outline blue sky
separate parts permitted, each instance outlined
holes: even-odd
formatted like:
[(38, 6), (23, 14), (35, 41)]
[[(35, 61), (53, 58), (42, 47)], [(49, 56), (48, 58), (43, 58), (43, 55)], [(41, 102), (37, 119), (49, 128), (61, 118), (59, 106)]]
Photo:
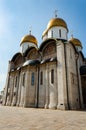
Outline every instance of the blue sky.
[(54, 17), (54, 11), (57, 10), (58, 17), (59, 17), (63, 18), (66, 22), (68, 26), (69, 32), (68, 36), (70, 39), (70, 37), (72, 33), (74, 37), (78, 38), (81, 42), (83, 46), (83, 50), (82, 50), (86, 58), (86, 0), (0, 0), (0, 90), (2, 90), (5, 85), (7, 72), (8, 62), (12, 57), (14, 54), (20, 51), (20, 43), (21, 39), (24, 35), (29, 34), (29, 31), (31, 27), (32, 33), (37, 39), (38, 41), (39, 46), (43, 40), (41, 39), (43, 31), (45, 30), (48, 23), (50, 19)]

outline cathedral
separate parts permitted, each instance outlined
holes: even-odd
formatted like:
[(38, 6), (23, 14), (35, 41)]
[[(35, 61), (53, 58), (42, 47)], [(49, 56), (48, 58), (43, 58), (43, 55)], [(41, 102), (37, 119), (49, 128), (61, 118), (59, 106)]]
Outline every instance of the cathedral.
[(59, 18), (56, 16), (50, 20), (47, 25), (42, 35), (42, 43), (38, 47), (38, 42), (35, 36), (33, 36), (31, 31), (21, 39), (20, 46), (20, 51), (13, 55), (12, 59), (9, 61), (8, 68), (6, 83), (4, 93), (3, 101), (3, 105), (10, 106), (26, 107), (41, 108), (51, 109), (70, 110), (76, 110), (81, 109), (86, 107), (86, 59), (83, 54), (82, 51), (82, 44), (79, 39), (73, 37), (73, 35), (69, 40), (68, 37), (68, 32), (69, 32), (67, 24), (62, 18)]

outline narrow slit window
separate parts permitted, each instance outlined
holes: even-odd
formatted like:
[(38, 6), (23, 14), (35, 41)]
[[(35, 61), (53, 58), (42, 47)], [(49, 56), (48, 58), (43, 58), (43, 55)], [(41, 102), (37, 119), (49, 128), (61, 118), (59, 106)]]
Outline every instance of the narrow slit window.
[(17, 82), (18, 78), (16, 75), (15, 82), (15, 88), (17, 86)]
[(34, 72), (32, 72), (31, 79), (31, 84), (33, 87), (34, 83)]
[(41, 70), (40, 75), (40, 85), (43, 85), (43, 72)]
[(61, 39), (61, 29), (59, 29), (59, 36)]
[(51, 72), (51, 82), (53, 85), (54, 81), (54, 69), (52, 69)]
[(53, 31), (51, 31), (51, 37), (53, 37)]
[(25, 72), (23, 75), (23, 87), (25, 84)]

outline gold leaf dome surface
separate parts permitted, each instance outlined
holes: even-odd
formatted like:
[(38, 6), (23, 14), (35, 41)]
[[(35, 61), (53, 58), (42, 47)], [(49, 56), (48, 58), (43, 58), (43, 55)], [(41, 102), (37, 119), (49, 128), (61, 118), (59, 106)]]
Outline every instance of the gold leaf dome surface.
[(56, 26), (61, 26), (67, 29), (68, 30), (66, 22), (62, 19), (60, 18), (54, 18), (50, 20), (47, 26), (48, 31), (51, 27)]
[(43, 32), (42, 37), (46, 34), (47, 34), (48, 30), (53, 27), (56, 26), (60, 26), (66, 28), (68, 32), (68, 30), (67, 25), (65, 21), (63, 19), (59, 18), (55, 17), (57, 18), (53, 18), (48, 22), (47, 29)]
[(31, 34), (29, 35), (24, 36), (21, 40), (21, 43), (19, 44), (22, 44), (26, 42), (30, 42), (33, 43), (37, 45), (37, 43), (38, 43), (36, 38), (32, 35)]
[(82, 45), (80, 41), (81, 40), (79, 40), (75, 38), (72, 38), (68, 41), (74, 44), (76, 46), (80, 46), (82, 49)]

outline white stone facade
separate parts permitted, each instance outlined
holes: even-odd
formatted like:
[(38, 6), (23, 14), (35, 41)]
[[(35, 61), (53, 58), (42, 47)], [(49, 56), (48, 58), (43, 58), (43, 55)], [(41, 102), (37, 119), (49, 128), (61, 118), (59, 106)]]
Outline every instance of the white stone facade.
[[(83, 56), (81, 52), (77, 51), (76, 47), (68, 41), (67, 34), (67, 29), (66, 29), (62, 27), (52, 27), (48, 32), (47, 36), (38, 49), (37, 49), (36, 45), (33, 46), (34, 43), (23, 43), (22, 46), (23, 50), (23, 54), (19, 53), (16, 53), (13, 57), (9, 63), (9, 67), (7, 75), (7, 79), (5, 89), (4, 96), (3, 105), (15, 106), (30, 107), (38, 107), (43, 108), (67, 110), (70, 109), (78, 109), (83, 108), (83, 103), (82, 86), (80, 72), (80, 67), (84, 64), (84, 60)], [(61, 37), (59, 37), (59, 29), (61, 29)], [(53, 32), (53, 38), (52, 35), (52, 30)]]

